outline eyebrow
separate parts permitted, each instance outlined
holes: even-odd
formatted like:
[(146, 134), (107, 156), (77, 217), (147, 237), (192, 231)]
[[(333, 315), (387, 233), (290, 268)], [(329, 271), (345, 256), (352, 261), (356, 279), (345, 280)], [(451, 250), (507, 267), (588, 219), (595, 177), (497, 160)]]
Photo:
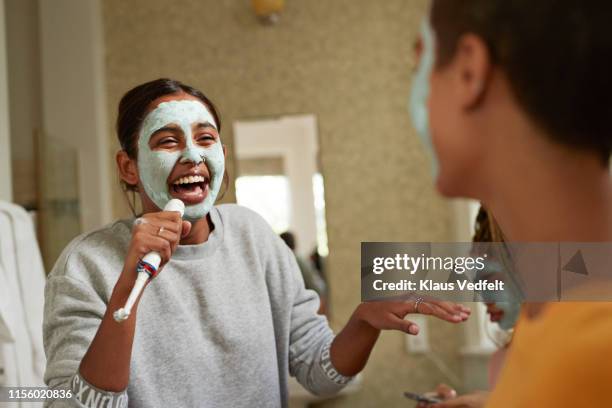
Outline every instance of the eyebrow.
[(212, 128), (216, 130), (217, 130), (216, 126), (215, 125), (210, 123), (211, 122), (202, 122), (197, 124), (196, 129), (199, 129)]
[(171, 124), (158, 129), (151, 134), (151, 137), (161, 132), (167, 131), (172, 132), (180, 131), (181, 130), (179, 126), (174, 124)]
[[(182, 130), (179, 125), (174, 124), (170, 124), (158, 129), (151, 134), (150, 138), (152, 138), (156, 135), (161, 132), (167, 131), (172, 132), (176, 132), (178, 131), (182, 133)], [(216, 126), (207, 121), (208, 122), (201, 122), (196, 125), (196, 129), (203, 129), (210, 128), (217, 130)]]

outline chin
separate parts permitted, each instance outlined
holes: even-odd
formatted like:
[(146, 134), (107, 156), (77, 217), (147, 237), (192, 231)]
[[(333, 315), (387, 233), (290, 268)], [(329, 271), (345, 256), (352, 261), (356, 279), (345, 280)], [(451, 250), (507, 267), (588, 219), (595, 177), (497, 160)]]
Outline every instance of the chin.
[(209, 211), (209, 208), (208, 210), (200, 208), (190, 208), (188, 206), (183, 217), (183, 219), (192, 223), (206, 217)]
[(447, 176), (443, 170), (438, 175), (435, 183), (437, 191), (443, 196), (447, 198), (468, 198), (479, 199), (469, 187), (469, 183), (465, 181), (470, 179), (468, 175), (457, 175), (460, 173), (455, 172), (453, 177)]
[(436, 190), (443, 196), (449, 198), (456, 198), (464, 196), (461, 191), (457, 183), (452, 180), (450, 180), (441, 173), (437, 176), (435, 184), (436, 186)]

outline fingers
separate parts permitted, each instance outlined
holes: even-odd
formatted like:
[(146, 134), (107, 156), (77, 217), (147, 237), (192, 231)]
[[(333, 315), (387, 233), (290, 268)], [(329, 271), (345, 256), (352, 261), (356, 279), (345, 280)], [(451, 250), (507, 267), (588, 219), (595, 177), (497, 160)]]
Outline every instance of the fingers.
[[(408, 334), (414, 335), (418, 334), (419, 330), (418, 326), (414, 323), (403, 319), (408, 313), (418, 313), (426, 315), (431, 315), (450, 322), (457, 323), (464, 321), (468, 316), (459, 309), (455, 308), (453, 303), (449, 302), (443, 303), (438, 307), (439, 301), (430, 302), (421, 299), (419, 302), (411, 301), (391, 301), (367, 302), (360, 304), (356, 312), (358, 319), (364, 321), (372, 327), (379, 330), (399, 330)], [(450, 309), (450, 312), (445, 309)]]
[(140, 230), (133, 235), (133, 241), (136, 246), (136, 251), (138, 252), (139, 258), (141, 258), (148, 253), (154, 251), (159, 253), (162, 260), (162, 265), (166, 263), (171, 257), (172, 247), (170, 242), (162, 237), (152, 236)]
[(413, 313), (417, 313), (425, 315), (431, 315), (453, 323), (457, 323), (463, 321), (463, 318), (460, 313), (451, 313), (439, 307), (435, 304), (421, 299), (422, 300), (403, 302), (401, 309), (402, 319), (406, 314)]
[(171, 256), (172, 252), (172, 247), (171, 243), (167, 240), (163, 238), (159, 237), (153, 237), (148, 245), (152, 248), (150, 249), (157, 252), (161, 255), (162, 260), (160, 265), (163, 265), (168, 262)]
[(431, 408), (481, 408), (486, 405), (487, 397), (487, 393), (475, 392), (475, 393), (463, 395), (458, 397), (452, 398), (433, 405)]
[(419, 306), (418, 310), (421, 314), (434, 316), (438, 318), (446, 321), (455, 323), (462, 322), (464, 319), (460, 313), (451, 313), (437, 305), (433, 303), (426, 302), (422, 302)]
[(424, 299), (420, 298), (415, 301), (411, 301), (405, 302), (405, 313), (417, 313), (434, 316), (446, 321), (456, 323), (464, 321), (468, 319), (471, 312), (469, 308), (457, 303), (428, 298)]
[(453, 323), (457, 323), (465, 321), (469, 316), (469, 308), (452, 302), (442, 301), (434, 299), (429, 299), (425, 300), (421, 298), (420, 299), (407, 301), (396, 301), (380, 302), (386, 304), (387, 309), (397, 316), (399, 319), (403, 319), (407, 314), (416, 313), (434, 316), (440, 319)]
[(398, 317), (394, 315), (391, 315), (390, 320), (390, 327), (388, 328), (401, 331), (411, 335), (417, 335), (419, 332), (419, 326), (412, 322)]
[(448, 301), (444, 301), (432, 299), (428, 301), (434, 304), (452, 314), (465, 314), (468, 318), (472, 310), (467, 307), (461, 304)]
[(144, 224), (138, 228), (138, 232), (141, 232), (148, 235), (148, 236), (161, 238), (167, 240), (170, 244), (173, 253), (179, 243), (180, 239), (180, 230), (176, 233), (176, 226), (173, 224), (166, 221), (160, 222), (156, 220), (155, 222), (163, 225), (161, 225), (150, 223)]
[(135, 248), (139, 259), (148, 253), (154, 251), (159, 253), (162, 260), (160, 267), (167, 263), (179, 243), (181, 236), (183, 236), (183, 226), (187, 225), (187, 234), (191, 228), (190, 222), (183, 222), (178, 212), (170, 211), (151, 213), (146, 214), (141, 217), (140, 222), (134, 224), (132, 235), (132, 245)]
[(176, 220), (161, 216), (157, 215), (162, 213), (149, 214), (145, 214), (142, 218), (144, 222), (135, 227), (140, 228), (149, 228), (153, 226), (158, 228), (163, 226), (165, 230), (166, 229), (176, 233), (180, 231), (182, 223), (180, 217)]
[(143, 224), (137, 228), (154, 236), (159, 236), (164, 237), (169, 240), (175, 239), (172, 237), (179, 237), (180, 229), (174, 224), (168, 221), (160, 221), (162, 222), (156, 220), (155, 223), (149, 223)]
[(179, 212), (161, 212), (157, 213), (149, 213), (142, 216), (139, 223), (134, 225), (134, 229), (144, 229), (155, 235), (167, 231), (177, 234), (180, 236), (182, 227), (182, 220)]
[[(448, 385), (444, 384), (439, 384), (436, 388), (436, 390), (432, 392), (427, 392), (422, 395), (429, 398), (435, 398), (445, 400), (449, 399), (453, 399), (457, 397), (456, 391)], [(424, 402), (420, 402), (417, 406), (417, 408), (427, 408), (440, 407), (439, 403), (434, 405), (434, 404)]]
[[(448, 399), (452, 399), (457, 397), (456, 391), (448, 385), (444, 384), (439, 384), (436, 388), (436, 390), (432, 392), (427, 392), (422, 395), (425, 397), (445, 400)], [(430, 408), (439, 407), (440, 403), (436, 404), (425, 402), (419, 402), (415, 408)]]
[(439, 384), (436, 388), (436, 395), (443, 399), (447, 399), (456, 398), (457, 394), (455, 390), (449, 386), (445, 384)]
[(154, 217), (167, 220), (173, 222), (177, 224), (179, 224), (182, 219), (180, 213), (177, 211), (160, 211), (162, 212), (149, 213), (144, 215), (143, 217), (151, 216)]
[(182, 221), (181, 238), (182, 238), (186, 236), (190, 233), (192, 225), (189, 221)]
[(476, 408), (471, 405), (469, 400), (463, 396), (451, 399), (440, 402), (433, 405), (429, 408)]

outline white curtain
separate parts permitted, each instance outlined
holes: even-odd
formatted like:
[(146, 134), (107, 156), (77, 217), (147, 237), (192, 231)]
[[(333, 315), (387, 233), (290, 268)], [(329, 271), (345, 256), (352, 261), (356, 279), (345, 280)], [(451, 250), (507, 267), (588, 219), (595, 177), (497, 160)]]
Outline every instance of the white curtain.
[[(21, 207), (0, 201), (0, 363), (4, 371), (2, 386), (44, 386), (43, 377), (45, 365), (45, 359), (42, 341), (42, 330), (45, 276), (43, 265), (31, 218)], [(12, 403), (11, 407), (40, 406), (31, 403), (19, 405)]]

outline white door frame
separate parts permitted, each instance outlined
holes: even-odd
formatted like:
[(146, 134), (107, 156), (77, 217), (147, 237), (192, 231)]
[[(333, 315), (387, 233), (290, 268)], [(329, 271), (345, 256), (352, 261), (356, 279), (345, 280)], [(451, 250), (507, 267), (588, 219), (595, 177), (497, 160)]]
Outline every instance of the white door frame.
[(43, 136), (62, 141), (65, 145), (73, 147), (78, 151), (78, 169), (81, 228), (88, 231), (111, 221), (111, 195), (109, 179), (109, 152), (107, 131), (106, 94), (104, 71), (104, 44), (101, 5), (99, 0), (39, 0), (40, 37), (42, 88)]
[(290, 229), (296, 235), (297, 243), (297, 252), (306, 257), (317, 244), (317, 230), (312, 177), (318, 172), (317, 159), (318, 151), (317, 124), (315, 115), (292, 115), (273, 119), (238, 121), (233, 124), (235, 153), (238, 159), (248, 159), (275, 156), (283, 157), (284, 173), (289, 180), (291, 208), (290, 214)]

